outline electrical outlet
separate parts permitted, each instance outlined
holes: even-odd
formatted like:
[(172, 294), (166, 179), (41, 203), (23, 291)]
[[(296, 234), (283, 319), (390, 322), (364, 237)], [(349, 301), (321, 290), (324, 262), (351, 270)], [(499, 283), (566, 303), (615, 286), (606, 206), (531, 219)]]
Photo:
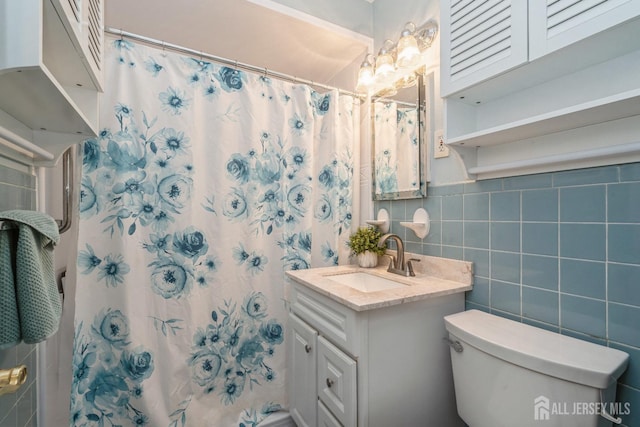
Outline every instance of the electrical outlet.
[(449, 147), (445, 143), (443, 134), (443, 130), (437, 130), (434, 135), (434, 158), (444, 158), (449, 156)]

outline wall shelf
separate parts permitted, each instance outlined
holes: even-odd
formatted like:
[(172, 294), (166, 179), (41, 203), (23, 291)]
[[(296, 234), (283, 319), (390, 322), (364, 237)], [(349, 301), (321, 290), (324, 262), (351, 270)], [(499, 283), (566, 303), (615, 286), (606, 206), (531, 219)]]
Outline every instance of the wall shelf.
[(474, 132), (449, 139), (447, 143), (453, 145), (480, 147), (501, 144), (541, 136), (585, 126), (640, 115), (640, 89), (633, 89), (625, 92), (542, 114)]
[[(89, 0), (73, 3), (76, 7), (92, 8), (79, 15), (88, 21), (87, 12), (92, 16), (91, 24), (69, 16), (63, 10), (68, 4), (59, 0), (24, 0), (20, 2), (7, 2), (0, 19), (0, 39), (7, 41), (0, 46), (0, 125), (7, 135), (17, 135), (17, 138), (0, 138), (0, 142), (6, 145), (18, 139), (29, 141), (53, 155), (53, 160), (32, 151), (34, 163), (55, 162), (68, 147), (96, 135), (98, 131), (99, 94), (101, 90), (102, 74), (98, 68), (92, 67), (97, 58), (85, 50), (83, 40), (79, 40), (78, 36), (89, 37), (87, 30), (102, 32), (101, 4), (99, 0)], [(101, 39), (93, 44), (101, 49)]]

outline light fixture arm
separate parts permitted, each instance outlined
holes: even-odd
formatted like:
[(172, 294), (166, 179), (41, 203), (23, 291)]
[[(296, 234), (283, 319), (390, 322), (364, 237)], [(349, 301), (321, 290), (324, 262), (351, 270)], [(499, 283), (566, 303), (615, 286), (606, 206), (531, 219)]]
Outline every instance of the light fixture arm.
[(425, 50), (431, 46), (437, 34), (438, 30), (438, 24), (434, 20), (430, 20), (414, 31), (414, 36), (415, 36), (421, 51)]
[(422, 53), (432, 45), (438, 32), (438, 23), (434, 20), (430, 20), (418, 27), (412, 22), (406, 23), (397, 42), (389, 39), (384, 40), (377, 56), (367, 53), (359, 70), (356, 91), (360, 93), (378, 93), (382, 89), (386, 93), (393, 92), (400, 87), (404, 88), (414, 84), (416, 74), (423, 70), (425, 57)]

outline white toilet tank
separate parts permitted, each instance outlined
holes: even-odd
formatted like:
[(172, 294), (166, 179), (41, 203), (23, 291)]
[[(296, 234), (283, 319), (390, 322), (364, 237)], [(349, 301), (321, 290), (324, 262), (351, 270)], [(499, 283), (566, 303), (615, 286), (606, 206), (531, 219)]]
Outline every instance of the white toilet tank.
[[(457, 409), (460, 416), (470, 427), (594, 427), (611, 426), (612, 422), (605, 418), (608, 413), (613, 419), (630, 411), (628, 404), (615, 402), (616, 382), (628, 365), (628, 355), (624, 352), (562, 335), (475, 310), (471, 310), (444, 317), (451, 342), (451, 353)], [(607, 414), (601, 415), (603, 407)]]

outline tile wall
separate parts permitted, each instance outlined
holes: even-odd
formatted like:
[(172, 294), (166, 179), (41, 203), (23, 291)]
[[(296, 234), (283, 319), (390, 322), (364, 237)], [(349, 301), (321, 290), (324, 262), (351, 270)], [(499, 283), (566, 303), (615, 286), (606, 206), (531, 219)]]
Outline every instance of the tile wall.
[[(392, 219), (391, 231), (400, 235), (406, 243), (407, 251), (474, 262), (475, 276), (474, 289), (466, 294), (466, 308), (481, 310), (550, 330), (623, 350), (631, 356), (629, 368), (619, 381), (618, 394), (620, 401), (631, 403), (631, 414), (622, 418), (626, 426), (640, 426), (640, 163), (481, 181), (474, 183), (429, 187), (427, 199), (375, 202), (375, 210), (386, 207)], [(431, 232), (425, 239), (418, 239), (413, 232), (400, 226), (399, 221), (412, 220), (413, 212), (423, 206), (431, 217)]]
[[(23, 364), (27, 366), (28, 375), (26, 383), (19, 389), (17, 393), (0, 396), (0, 427), (35, 427), (37, 423), (37, 383), (36, 379), (37, 361), (37, 353), (35, 345), (22, 344), (7, 350), (0, 350), (0, 369), (6, 369)], [(26, 171), (22, 171), (0, 165), (0, 211), (12, 209), (35, 209), (35, 191), (36, 181), (34, 176)]]

